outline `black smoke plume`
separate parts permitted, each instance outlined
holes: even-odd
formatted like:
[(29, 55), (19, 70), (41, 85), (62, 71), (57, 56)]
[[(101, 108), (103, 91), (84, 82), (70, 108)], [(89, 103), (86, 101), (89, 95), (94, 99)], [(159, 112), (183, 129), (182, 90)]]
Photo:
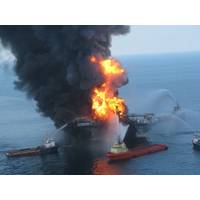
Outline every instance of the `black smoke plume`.
[(15, 83), (18, 89), (26, 91), (28, 95), (35, 99), (40, 112), (49, 117), (59, 126), (78, 116), (89, 116), (91, 112), (90, 113), (91, 104), (89, 96), (92, 87), (99, 84), (103, 81), (98, 68), (91, 64), (87, 58), (91, 55), (99, 55), (105, 57), (105, 58), (111, 55), (109, 48), (111, 47), (111, 35), (126, 34), (129, 30), (129, 26), (80, 26), (0, 26), (0, 38), (5, 46), (10, 46), (12, 51), (17, 59), (15, 69), (18, 79)]

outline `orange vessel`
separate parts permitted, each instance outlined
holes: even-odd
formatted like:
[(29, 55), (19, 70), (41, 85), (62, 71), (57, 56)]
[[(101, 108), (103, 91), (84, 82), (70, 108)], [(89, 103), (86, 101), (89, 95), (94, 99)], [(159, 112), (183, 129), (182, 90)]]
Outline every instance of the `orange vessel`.
[(133, 158), (141, 156), (148, 154), (157, 152), (166, 150), (168, 149), (167, 145), (163, 144), (154, 144), (152, 145), (146, 146), (142, 146), (127, 150), (128, 151), (118, 152), (109, 152), (108, 151), (107, 156), (111, 161), (120, 160)]

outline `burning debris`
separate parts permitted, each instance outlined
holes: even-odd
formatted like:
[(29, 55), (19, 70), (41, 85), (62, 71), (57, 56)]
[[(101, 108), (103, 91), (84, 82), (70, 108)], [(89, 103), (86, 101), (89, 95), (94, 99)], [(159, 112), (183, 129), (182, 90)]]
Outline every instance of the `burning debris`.
[(118, 61), (110, 57), (111, 36), (114, 35), (124, 34), (129, 32), (129, 26), (0, 26), (0, 37), (4, 45), (10, 47), (17, 59), (15, 69), (18, 79), (16, 82), (16, 87), (27, 92), (27, 94), (36, 100), (40, 112), (49, 117), (55, 122), (56, 126), (60, 126), (78, 117), (86, 116), (91, 119), (106, 120), (114, 113), (118, 113), (121, 120), (126, 112), (126, 108), (124, 100), (118, 97), (118, 88), (127, 83), (127, 78), (124, 70), (121, 66)]

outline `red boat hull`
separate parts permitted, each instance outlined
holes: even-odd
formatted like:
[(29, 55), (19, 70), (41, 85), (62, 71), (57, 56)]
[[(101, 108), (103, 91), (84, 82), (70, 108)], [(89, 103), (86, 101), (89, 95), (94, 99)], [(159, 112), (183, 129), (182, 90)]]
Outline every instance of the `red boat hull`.
[(141, 156), (148, 154), (154, 153), (156, 152), (163, 151), (168, 149), (167, 145), (161, 144), (154, 144), (152, 145), (147, 146), (132, 148), (134, 149), (129, 149), (129, 151), (120, 153), (114, 153), (108, 152), (107, 154), (107, 158), (108, 156), (109, 160), (113, 161), (117, 160), (121, 160), (133, 158)]

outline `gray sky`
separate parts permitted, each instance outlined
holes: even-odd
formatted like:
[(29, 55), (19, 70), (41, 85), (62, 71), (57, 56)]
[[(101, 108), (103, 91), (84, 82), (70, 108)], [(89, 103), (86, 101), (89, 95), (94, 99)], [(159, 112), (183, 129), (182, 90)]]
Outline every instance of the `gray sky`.
[(112, 42), (112, 46), (111, 50), (113, 55), (126, 54), (135, 54), (158, 53), (172, 52), (193, 51), (200, 51), (200, 26), (158, 26), (145, 25), (141, 26), (131, 26), (131, 31), (129, 34), (120, 36), (114, 36)]

